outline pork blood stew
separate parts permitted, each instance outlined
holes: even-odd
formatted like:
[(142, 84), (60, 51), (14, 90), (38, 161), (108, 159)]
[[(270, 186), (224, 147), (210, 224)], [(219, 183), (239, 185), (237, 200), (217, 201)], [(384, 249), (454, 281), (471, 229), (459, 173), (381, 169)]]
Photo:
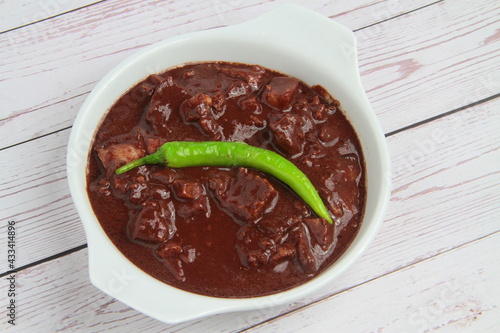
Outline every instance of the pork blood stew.
[[(186, 291), (217, 297), (247, 297), (271, 294), (291, 288), (312, 278), (330, 265), (343, 253), (358, 231), (363, 213), (365, 197), (363, 157), (356, 134), (340, 110), (339, 103), (318, 86), (309, 87), (299, 80), (259, 66), (218, 62), (190, 64), (172, 69), (160, 75), (152, 75), (132, 88), (113, 105), (97, 132), (89, 158), (88, 192), (93, 209), (104, 230), (119, 250), (138, 267), (159, 280)], [(166, 141), (242, 141), (254, 146), (273, 150), (291, 161), (307, 175), (318, 191), (334, 219), (333, 225), (314, 215), (312, 211), (295, 193), (270, 175), (246, 168), (193, 167), (174, 169), (158, 165), (142, 166), (120, 175), (114, 175), (115, 170), (126, 163), (152, 153)]]

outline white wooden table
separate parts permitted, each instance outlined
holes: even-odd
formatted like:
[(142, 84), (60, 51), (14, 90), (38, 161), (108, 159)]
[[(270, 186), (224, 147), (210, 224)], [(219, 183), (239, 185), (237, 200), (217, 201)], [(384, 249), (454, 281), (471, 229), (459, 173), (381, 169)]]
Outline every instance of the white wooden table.
[[(150, 318), (109, 297), (91, 285), (88, 276), (86, 239), (68, 191), (65, 168), (66, 145), (73, 121), (82, 103), (98, 80), (119, 62), (144, 46), (179, 34), (233, 24), (253, 18), (287, 1), (248, 1), (46, 0), (7, 0), (0, 2), (0, 271), (0, 331), (15, 332), (242, 332), (467, 332), (500, 332), (500, 3), (495, 0), (373, 0), (293, 1), (315, 10), (355, 31), (358, 40), (360, 69), (364, 87), (386, 134), (393, 164), (393, 193), (387, 217), (375, 241), (361, 259), (330, 287), (299, 302), (272, 309), (220, 315), (176, 325), (167, 325)], [(8, 221), (16, 222), (15, 298), (9, 296)], [(16, 326), (8, 324), (10, 299), (16, 302)]]

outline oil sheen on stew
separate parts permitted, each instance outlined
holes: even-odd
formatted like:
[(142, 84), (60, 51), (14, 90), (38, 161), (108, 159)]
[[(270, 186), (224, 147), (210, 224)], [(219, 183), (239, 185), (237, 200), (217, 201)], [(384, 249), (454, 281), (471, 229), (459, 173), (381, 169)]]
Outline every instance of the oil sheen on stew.
[[(247, 297), (271, 294), (292, 288), (311, 279), (333, 263), (346, 249), (358, 231), (363, 213), (365, 197), (363, 157), (356, 134), (340, 110), (339, 103), (318, 86), (309, 87), (295, 78), (256, 65), (216, 62), (188, 64), (148, 78), (124, 94), (112, 107), (97, 131), (89, 159), (88, 192), (93, 209), (105, 232), (121, 252), (143, 271), (168, 284), (190, 292), (217, 297)], [(240, 141), (277, 152), (291, 161), (307, 175), (317, 189), (334, 219), (334, 225), (318, 218), (298, 196), (272, 176), (248, 168), (194, 167), (173, 169), (158, 165), (142, 166), (120, 175), (113, 174), (117, 168), (132, 160), (153, 152), (166, 141), (215, 141)]]

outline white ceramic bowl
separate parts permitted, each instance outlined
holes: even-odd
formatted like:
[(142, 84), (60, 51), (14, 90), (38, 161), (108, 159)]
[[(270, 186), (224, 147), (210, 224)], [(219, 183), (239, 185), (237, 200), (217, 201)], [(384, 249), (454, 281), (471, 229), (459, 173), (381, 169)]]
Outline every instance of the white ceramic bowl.
[[(210, 315), (236, 311), (260, 309), (290, 303), (300, 299), (329, 284), (360, 256), (374, 237), (383, 219), (390, 193), (390, 173), (389, 158), (384, 136), (362, 88), (357, 68), (356, 47), (353, 33), (346, 28), (310, 10), (294, 5), (285, 5), (255, 19), (239, 25), (187, 34), (159, 42), (144, 49), (121, 63), (100, 81), (85, 101), (74, 123), (69, 142), (67, 160), (67, 170), (71, 194), (85, 229), (88, 242), (90, 279), (94, 285), (106, 293), (128, 305), (154, 318), (169, 323), (176, 323)], [(360, 139), (366, 163), (367, 198), (365, 214), (360, 231), (348, 250), (330, 267), (311, 281), (287, 291), (268, 296), (240, 299), (217, 298), (198, 295), (174, 288), (159, 281), (143, 272), (125, 258), (109, 240), (93, 213), (86, 191), (87, 160), (94, 133), (102, 118), (117, 99), (131, 87), (152, 73), (161, 72), (172, 66), (194, 61), (228, 61), (261, 65), (296, 77), (311, 85), (320, 84), (340, 102), (342, 108), (353, 125)]]

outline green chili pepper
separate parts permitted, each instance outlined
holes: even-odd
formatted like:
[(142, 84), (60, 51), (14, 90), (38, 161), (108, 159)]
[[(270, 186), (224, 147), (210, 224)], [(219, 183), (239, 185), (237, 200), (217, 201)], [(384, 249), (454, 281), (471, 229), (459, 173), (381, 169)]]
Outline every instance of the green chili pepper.
[(280, 155), (269, 150), (255, 147), (242, 142), (220, 142), (216, 141), (202, 142), (188, 142), (174, 141), (163, 144), (155, 153), (133, 161), (117, 169), (115, 174), (121, 174), (144, 164), (162, 164), (169, 167), (176, 168), (198, 166), (211, 166), (232, 167), (237, 166), (254, 168), (270, 174), (283, 182), (293, 189), (313, 210), (318, 216), (324, 218), (331, 224), (332, 220), (320, 196), (306, 175), (291, 162)]

